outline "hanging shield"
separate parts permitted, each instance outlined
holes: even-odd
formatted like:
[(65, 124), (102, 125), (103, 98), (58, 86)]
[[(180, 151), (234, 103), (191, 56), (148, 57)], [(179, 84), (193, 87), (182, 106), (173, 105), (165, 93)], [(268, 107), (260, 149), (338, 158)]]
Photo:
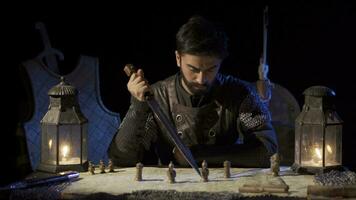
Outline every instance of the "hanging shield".
[(294, 160), (295, 129), (294, 128), (295, 120), (299, 113), (300, 113), (300, 109), (299, 105), (297, 101), (291, 93), (285, 88), (279, 85), (274, 83), (274, 87), (271, 89), (272, 94), (271, 99), (269, 103), (269, 109), (271, 113), (272, 119), (272, 124), (276, 132), (278, 138), (279, 150), (281, 157), (281, 164), (285, 165), (289, 165), (293, 164)]
[[(298, 103), (294, 96), (290, 93), (287, 89), (280, 85), (275, 83), (271, 83), (271, 87), (269, 87), (270, 92), (271, 96), (267, 104), (270, 112), (271, 113), (272, 123), (278, 138), (279, 151), (281, 158), (281, 165), (292, 165), (294, 161), (294, 143), (295, 139), (294, 126), (296, 118), (300, 112), (300, 108)], [(252, 84), (256, 91), (260, 96), (263, 101), (261, 93), (257, 86), (258, 81), (254, 84)]]

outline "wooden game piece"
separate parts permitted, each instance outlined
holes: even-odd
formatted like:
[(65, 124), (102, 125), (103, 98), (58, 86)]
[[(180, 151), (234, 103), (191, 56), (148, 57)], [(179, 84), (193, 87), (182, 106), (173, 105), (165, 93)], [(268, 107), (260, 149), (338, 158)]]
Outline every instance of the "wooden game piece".
[(99, 166), (100, 172), (101, 173), (106, 173), (105, 170), (105, 165), (103, 161), (104, 160), (100, 160)]
[(223, 166), (224, 164), (224, 177), (226, 178), (230, 178), (231, 176), (230, 170), (231, 166), (231, 162), (229, 161), (224, 161)]
[(176, 171), (174, 169), (174, 165), (172, 161), (171, 161), (168, 166), (167, 174), (168, 182), (171, 183), (175, 183)]
[(279, 176), (280, 160), (279, 154), (277, 153), (276, 153), (272, 155), (270, 159), (271, 168), (271, 172), (273, 176)]
[(144, 180), (142, 178), (143, 167), (144, 167), (142, 163), (137, 163), (136, 166), (136, 174), (135, 179), (136, 181), (140, 181)]
[(88, 172), (89, 170), (90, 174), (94, 175), (95, 173), (95, 167), (90, 160), (88, 166)]
[(202, 180), (204, 182), (208, 182), (209, 171), (207, 162), (204, 160), (202, 163), (202, 172), (201, 170)]
[(114, 165), (111, 159), (109, 159), (108, 168), (109, 168), (109, 172), (114, 172)]

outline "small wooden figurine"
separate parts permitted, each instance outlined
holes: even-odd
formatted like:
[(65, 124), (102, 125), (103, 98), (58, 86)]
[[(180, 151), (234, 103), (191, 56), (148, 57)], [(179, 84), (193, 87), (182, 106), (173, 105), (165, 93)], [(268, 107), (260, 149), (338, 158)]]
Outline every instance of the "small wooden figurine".
[(273, 176), (279, 176), (280, 159), (280, 157), (278, 153), (276, 153), (272, 155), (270, 159), (271, 168), (271, 172)]
[(169, 184), (170, 183), (175, 183), (176, 171), (174, 169), (174, 165), (172, 161), (171, 161), (168, 166), (167, 175)]
[(224, 164), (224, 177), (226, 178), (230, 178), (231, 176), (230, 170), (231, 166), (231, 162), (229, 161), (224, 161), (223, 166)]
[(109, 159), (108, 168), (109, 168), (109, 172), (114, 172), (114, 165), (111, 159)]
[(209, 171), (207, 162), (204, 160), (202, 163), (202, 172), (201, 170), (202, 180), (204, 182), (208, 182)]
[(90, 174), (94, 175), (95, 173), (95, 167), (90, 160), (88, 163), (88, 170), (90, 173)]
[(104, 160), (100, 160), (99, 166), (100, 172), (101, 173), (106, 173), (105, 170), (105, 165), (103, 161)]
[(142, 163), (137, 163), (136, 166), (136, 173), (135, 180), (138, 181), (142, 181), (143, 179), (142, 180), (143, 165)]

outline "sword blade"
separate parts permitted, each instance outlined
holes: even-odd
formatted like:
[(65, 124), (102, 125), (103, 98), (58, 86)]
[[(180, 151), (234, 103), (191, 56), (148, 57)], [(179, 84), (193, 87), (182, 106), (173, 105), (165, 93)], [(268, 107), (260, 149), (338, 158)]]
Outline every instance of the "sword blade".
[(176, 130), (166, 116), (154, 98), (149, 98), (148, 97), (147, 102), (152, 111), (154, 112), (158, 119), (164, 126), (167, 130), (169, 134), (169, 136), (174, 143), (185, 159), (196, 172), (197, 172), (200, 177), (202, 175), (201, 174), (194, 158), (189, 148), (185, 146), (185, 145), (178, 136)]
[(268, 7), (267, 5), (264, 9), (263, 20), (263, 51), (263, 64), (266, 65), (268, 64), (267, 58), (268, 44), (268, 28), (269, 24), (268, 15)]

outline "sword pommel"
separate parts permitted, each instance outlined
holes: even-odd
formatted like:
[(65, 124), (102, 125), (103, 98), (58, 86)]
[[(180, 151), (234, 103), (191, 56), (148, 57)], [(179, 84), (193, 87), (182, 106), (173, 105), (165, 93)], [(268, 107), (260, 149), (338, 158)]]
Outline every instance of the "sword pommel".
[(134, 72), (135, 74), (137, 70), (136, 69), (134, 65), (130, 64), (126, 64), (124, 68), (124, 71), (129, 78)]

